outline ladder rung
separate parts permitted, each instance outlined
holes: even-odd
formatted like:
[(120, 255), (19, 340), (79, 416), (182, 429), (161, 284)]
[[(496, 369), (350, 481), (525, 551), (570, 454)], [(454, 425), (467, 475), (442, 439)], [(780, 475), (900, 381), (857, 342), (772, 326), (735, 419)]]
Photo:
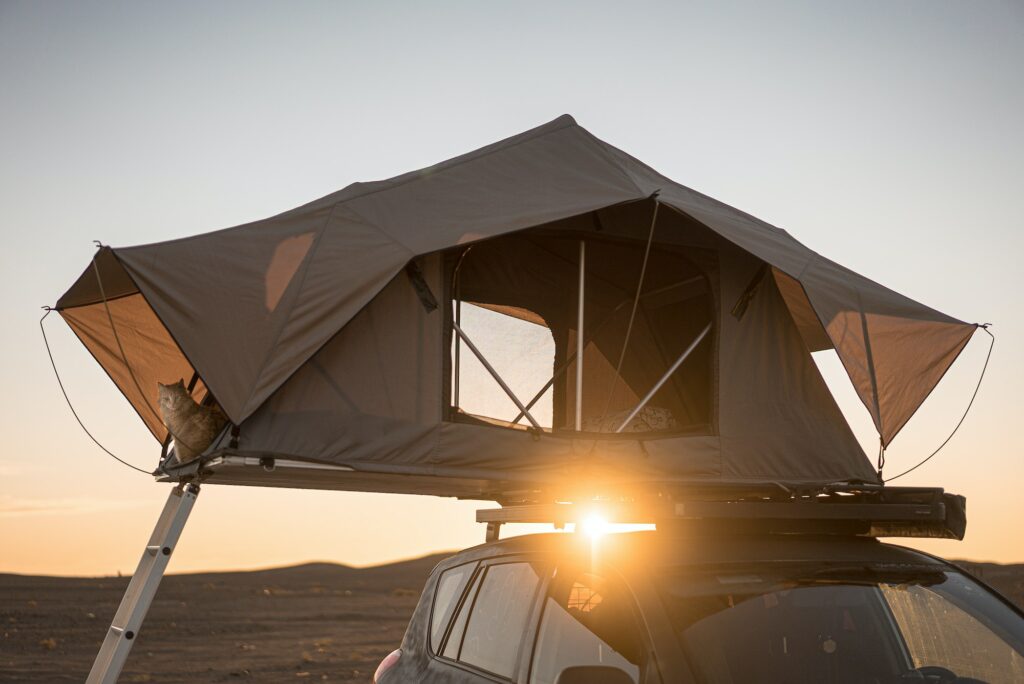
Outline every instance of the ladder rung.
[(124, 628), (119, 627), (112, 625), (111, 624), (110, 631), (112, 632), (118, 635), (119, 635), (123, 634), (124, 630)]

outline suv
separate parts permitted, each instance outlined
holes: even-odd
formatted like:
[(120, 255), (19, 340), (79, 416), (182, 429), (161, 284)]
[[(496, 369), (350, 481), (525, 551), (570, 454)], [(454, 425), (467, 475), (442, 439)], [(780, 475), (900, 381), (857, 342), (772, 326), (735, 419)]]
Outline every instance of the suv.
[(1024, 683), (1024, 613), (952, 564), (924, 553), (862, 537), (790, 535), (683, 535), (662, 530), (589, 537), (582, 533), (530, 535), (491, 542), (463, 551), (440, 563), (432, 572), (400, 647), (383, 661), (373, 680), (379, 684), (407, 682), (558, 684), (743, 684), (796, 682), (870, 684), (925, 682), (936, 684)]

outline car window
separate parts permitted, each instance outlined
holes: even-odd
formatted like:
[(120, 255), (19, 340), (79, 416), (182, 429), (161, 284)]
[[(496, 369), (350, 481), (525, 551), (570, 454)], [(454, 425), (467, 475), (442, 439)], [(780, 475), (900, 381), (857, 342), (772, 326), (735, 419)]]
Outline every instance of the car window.
[(595, 574), (562, 572), (552, 584), (546, 600), (532, 665), (531, 684), (554, 684), (561, 671), (570, 666), (603, 665), (617, 668), (628, 674), (634, 683), (638, 681), (640, 659), (642, 650), (638, 627), (625, 588)]
[[(988, 682), (1024, 682), (1024, 656), (1004, 639), (997, 624), (986, 624), (980, 606), (985, 605), (991, 613), (1004, 608), (978, 585), (958, 574), (950, 573), (946, 582), (933, 586), (899, 585), (882, 585), (881, 589), (901, 632), (915, 668), (942, 668), (955, 673), (959, 677)], [(961, 596), (970, 596), (968, 604), (975, 609), (975, 616), (957, 604), (965, 601)]]
[(471, 587), (467, 593), (445, 644), (443, 652), (443, 656), (454, 660), (458, 658), (459, 652), (462, 645), (466, 624), (484, 573), (478, 573), (475, 578)]
[(436, 651), (440, 646), (444, 630), (448, 624), (456, 606), (462, 590), (474, 567), (474, 564), (466, 564), (445, 570), (439, 578), (433, 601), (431, 618), (430, 639), (431, 648)]
[(538, 570), (528, 562), (506, 563), (489, 566), (476, 581), (460, 610), (443, 654), (502, 677), (511, 678), (514, 674), (535, 594), (540, 582)]
[(671, 620), (699, 684), (771, 684), (790, 681), (811, 681), (823, 684), (929, 681), (1007, 684), (1024, 681), (1024, 621), (984, 588), (963, 576), (934, 566), (888, 565), (873, 567), (865, 564), (854, 566), (777, 567), (768, 572), (683, 573), (660, 582)]

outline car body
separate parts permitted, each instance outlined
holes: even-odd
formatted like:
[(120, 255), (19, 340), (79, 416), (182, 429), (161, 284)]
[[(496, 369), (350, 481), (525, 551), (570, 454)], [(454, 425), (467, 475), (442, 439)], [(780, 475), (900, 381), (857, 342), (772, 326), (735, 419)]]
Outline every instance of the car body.
[(1024, 615), (1009, 602), (950, 563), (927, 554), (864, 537), (791, 535), (695, 535), (646, 530), (591, 538), (581, 533), (557, 533), (514, 537), (467, 549), (441, 562), (431, 574), (401, 646), (378, 671), (378, 684), (407, 682), (555, 684), (613, 682), (645, 684), (795, 682), (873, 683), (920, 682), (976, 684), (1024, 681)]

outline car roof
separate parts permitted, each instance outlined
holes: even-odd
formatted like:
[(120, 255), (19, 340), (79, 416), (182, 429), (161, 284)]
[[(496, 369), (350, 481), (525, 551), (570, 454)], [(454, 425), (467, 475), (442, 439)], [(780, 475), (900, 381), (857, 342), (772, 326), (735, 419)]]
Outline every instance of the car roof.
[(589, 536), (575, 533), (548, 533), (523, 535), (483, 544), (463, 550), (441, 565), (445, 566), (502, 556), (530, 554), (570, 558), (581, 555), (593, 558), (597, 554), (602, 562), (624, 569), (637, 564), (649, 569), (687, 568), (696, 569), (701, 566), (742, 565), (770, 562), (797, 562), (903, 564), (950, 567), (946, 562), (922, 552), (881, 542), (874, 538), (836, 535), (721, 535), (715, 536), (683, 535), (666, 531), (639, 531), (607, 534), (594, 543)]

